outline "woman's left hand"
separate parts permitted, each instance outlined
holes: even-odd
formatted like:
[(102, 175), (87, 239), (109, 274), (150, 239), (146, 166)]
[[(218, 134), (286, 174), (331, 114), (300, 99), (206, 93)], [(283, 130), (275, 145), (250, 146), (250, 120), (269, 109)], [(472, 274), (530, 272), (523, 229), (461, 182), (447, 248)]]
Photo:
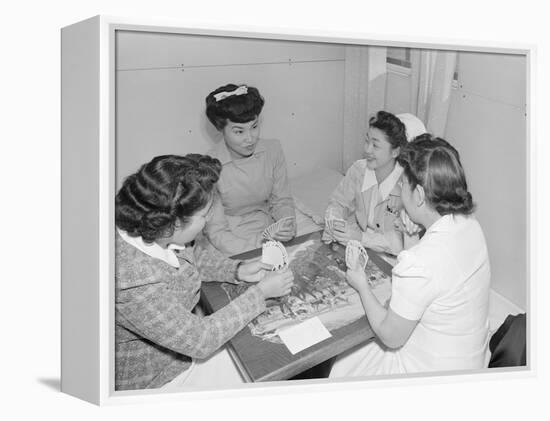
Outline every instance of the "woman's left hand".
[(360, 292), (360, 290), (368, 286), (367, 278), (364, 271), (362, 268), (355, 270), (348, 269), (346, 273), (346, 278), (348, 282), (356, 291)]
[(287, 220), (285, 224), (279, 230), (273, 234), (273, 239), (278, 241), (285, 242), (290, 240), (295, 237), (296, 233), (296, 220), (293, 218)]
[(345, 226), (342, 230), (335, 227), (334, 226), (331, 233), (335, 240), (344, 245), (346, 245), (351, 240), (355, 240), (361, 242), (362, 238), (362, 232), (349, 224), (345, 224)]
[(255, 260), (240, 264), (238, 268), (237, 275), (237, 280), (252, 283), (259, 282), (264, 277), (266, 272), (272, 270), (273, 266), (262, 262), (260, 259)]

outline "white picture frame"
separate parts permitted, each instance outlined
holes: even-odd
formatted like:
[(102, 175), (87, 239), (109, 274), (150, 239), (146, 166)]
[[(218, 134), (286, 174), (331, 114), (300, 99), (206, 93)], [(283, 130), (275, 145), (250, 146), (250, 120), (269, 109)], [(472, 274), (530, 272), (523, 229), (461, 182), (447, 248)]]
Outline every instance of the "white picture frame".
[[(97, 16), (62, 29), (62, 333), (62, 367), (61, 388), (63, 392), (99, 405), (146, 401), (158, 401), (251, 395), (258, 394), (277, 386), (277, 393), (289, 393), (299, 388), (313, 391), (320, 387), (324, 390), (345, 386), (350, 388), (367, 387), (406, 381), (412, 383), (438, 381), (438, 375), (419, 375), (370, 381), (350, 379), (345, 382), (309, 382), (301, 384), (276, 383), (229, 390), (188, 391), (179, 393), (164, 393), (160, 390), (145, 390), (130, 392), (118, 392), (114, 390), (114, 235), (115, 159), (115, 111), (113, 106), (115, 98), (115, 32), (119, 30), (153, 31), (186, 34), (336, 43), (352, 45), (407, 46), (418, 48), (433, 48), (516, 54), (525, 54), (527, 63), (527, 111), (533, 86), (529, 76), (533, 46), (517, 46), (512, 48), (504, 46), (470, 43), (466, 46), (450, 43), (435, 44), (429, 41), (418, 40), (414, 42), (375, 36), (369, 38), (325, 35), (316, 33), (253, 32), (227, 27), (184, 27), (172, 22)], [(536, 361), (532, 345), (532, 316), (528, 320), (528, 366), (515, 369), (497, 370), (457, 376), (444, 375), (446, 380), (469, 381), (473, 375), (476, 379), (507, 378), (531, 376), (536, 372)], [(533, 314), (533, 284), (530, 277), (531, 251), (530, 215), (527, 211), (526, 278), (527, 313)], [(532, 157), (530, 138), (530, 116), (528, 112), (526, 130), (526, 166), (528, 170)], [(527, 204), (531, 200), (530, 177), (526, 176), (526, 192)]]

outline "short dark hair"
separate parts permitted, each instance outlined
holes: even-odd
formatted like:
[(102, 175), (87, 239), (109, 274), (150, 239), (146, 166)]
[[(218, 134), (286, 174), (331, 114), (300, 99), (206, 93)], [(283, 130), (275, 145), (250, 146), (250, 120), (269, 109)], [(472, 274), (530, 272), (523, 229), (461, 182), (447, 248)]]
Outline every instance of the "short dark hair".
[(206, 155), (194, 154), (184, 156), (170, 155), (158, 156), (144, 165), (135, 173), (126, 178), (115, 199), (115, 219), (117, 227), (125, 231), (132, 237), (141, 236), (145, 242), (152, 242), (159, 238), (171, 236), (177, 223), (184, 225), (189, 221), (190, 217), (207, 205), (211, 199), (221, 171), (221, 164), (218, 160)]
[[(206, 98), (206, 114), (210, 122), (215, 126), (217, 130), (222, 130), (226, 125), (228, 120), (238, 123), (246, 123), (255, 119), (261, 112), (264, 105), (264, 100), (257, 88), (244, 85), (227, 84), (218, 88), (209, 94)], [(241, 86), (246, 86), (247, 90), (247, 94), (235, 95), (229, 96), (218, 101), (214, 96), (222, 92), (233, 92)]]
[(381, 130), (386, 136), (393, 149), (405, 146), (407, 143), (406, 127), (400, 119), (393, 114), (385, 111), (379, 111), (369, 119), (369, 126)]
[(404, 174), (412, 189), (421, 184), (425, 192), (428, 203), (441, 215), (452, 214), (471, 214), (475, 208), (471, 194), (468, 190), (465, 174), (460, 159), (458, 151), (445, 140), (426, 133), (419, 136), (402, 148), (398, 160), (404, 170)]

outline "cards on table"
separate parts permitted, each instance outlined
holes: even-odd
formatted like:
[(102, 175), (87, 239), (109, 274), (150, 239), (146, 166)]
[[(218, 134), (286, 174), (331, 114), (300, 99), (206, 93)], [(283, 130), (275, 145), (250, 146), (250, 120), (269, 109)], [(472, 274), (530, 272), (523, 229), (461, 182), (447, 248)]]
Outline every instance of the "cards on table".
[(279, 230), (293, 222), (294, 218), (294, 217), (290, 216), (281, 219), (267, 227), (263, 232), (262, 235), (263, 238), (269, 240), (273, 240), (274, 236)]
[(352, 270), (356, 270), (359, 266), (363, 271), (367, 265), (368, 259), (368, 255), (365, 249), (359, 241), (354, 240), (350, 240), (346, 247), (345, 258), (347, 267)]
[(262, 262), (273, 266), (273, 270), (283, 270), (287, 268), (289, 264), (289, 257), (287, 252), (284, 246), (278, 241), (271, 240), (266, 242), (262, 244)]

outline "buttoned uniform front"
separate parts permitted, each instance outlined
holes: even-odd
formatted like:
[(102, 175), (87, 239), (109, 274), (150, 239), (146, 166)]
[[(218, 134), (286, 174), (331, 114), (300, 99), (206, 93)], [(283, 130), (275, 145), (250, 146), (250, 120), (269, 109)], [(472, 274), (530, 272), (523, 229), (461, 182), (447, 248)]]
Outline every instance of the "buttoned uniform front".
[[(265, 300), (259, 288), (254, 285), (222, 309), (206, 317), (197, 316), (192, 312), (199, 300), (201, 283), (211, 281), (236, 283), (235, 276), (238, 261), (227, 259), (211, 247), (205, 247), (205, 238), (198, 238), (193, 246), (177, 252), (164, 249), (156, 244), (147, 245), (140, 237), (130, 237), (122, 231), (118, 231), (115, 243), (116, 252), (115, 271), (115, 390), (157, 388), (163, 386), (190, 368), (194, 359), (205, 359), (211, 355), (256, 317), (265, 310)], [(211, 379), (212, 384), (216, 384), (216, 379)]]
[(254, 152), (250, 157), (232, 158), (223, 140), (207, 153), (220, 160), (223, 166), (217, 186), (219, 195), (213, 206), (212, 214), (204, 229), (206, 236), (217, 249), (228, 255), (241, 253), (261, 246), (261, 235), (264, 229), (276, 221), (286, 217), (295, 217), (294, 203), (287, 174), (286, 162), (280, 142), (276, 140), (259, 139)]
[[(325, 220), (332, 218), (343, 219), (349, 224), (362, 232), (361, 244), (376, 251), (389, 253), (395, 255), (403, 249), (403, 234), (395, 228), (394, 223), (403, 208), (401, 197), (401, 188), (399, 182), (403, 170), (397, 162), (391, 173), (382, 183), (378, 184), (376, 180), (375, 172), (367, 167), (366, 159), (355, 161), (331, 196), (325, 214)], [(329, 241), (333, 239), (330, 230), (326, 229), (323, 235), (323, 241)]]
[(330, 377), (343, 377), (437, 371), (479, 369), (487, 366), (488, 359), (489, 323), (488, 317), (490, 277), (490, 266), (485, 239), (479, 223), (473, 216), (444, 215), (429, 227), (419, 243), (398, 255), (398, 263), (392, 271), (392, 293), (389, 306), (397, 315), (409, 320), (419, 320), (407, 342), (399, 349), (389, 349), (377, 341), (356, 348), (340, 356), (334, 364)]

